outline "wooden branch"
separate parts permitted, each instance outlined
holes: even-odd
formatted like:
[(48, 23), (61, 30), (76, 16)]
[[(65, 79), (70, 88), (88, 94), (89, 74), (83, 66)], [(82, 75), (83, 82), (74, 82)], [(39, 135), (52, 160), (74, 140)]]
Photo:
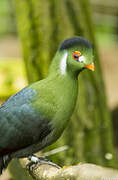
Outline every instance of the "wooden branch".
[[(116, 170), (111, 168), (107, 168), (99, 166), (92, 164), (84, 163), (86, 164), (79, 163), (81, 164), (79, 164), (75, 166), (65, 167), (61, 169), (57, 169), (57, 168), (50, 165), (40, 165), (36, 167), (36, 168), (29, 171), (30, 174), (34, 179), (39, 180), (72, 180), (70, 179), (77, 180), (118, 180), (118, 170)], [(28, 160), (24, 159), (23, 159), (20, 161), (23, 167), (26, 167)]]

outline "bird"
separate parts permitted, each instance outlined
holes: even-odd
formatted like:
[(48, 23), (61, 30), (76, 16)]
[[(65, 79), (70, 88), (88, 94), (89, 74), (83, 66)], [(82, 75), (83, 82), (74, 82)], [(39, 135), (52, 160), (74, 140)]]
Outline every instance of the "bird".
[(30, 157), (30, 160), (33, 162), (37, 161), (45, 163), (46, 160), (42, 158), (33, 156), (34, 153), (38, 152), (56, 141), (60, 137), (67, 125), (74, 110), (76, 103), (78, 92), (78, 76), (84, 69), (88, 69), (94, 71), (94, 53), (93, 44), (88, 40), (83, 37), (77, 36), (71, 38), (65, 39), (60, 45), (52, 61), (46, 78), (28, 85), (14, 95), (10, 97), (7, 101), (2, 104), (0, 108), (0, 175), (3, 171), (7, 167), (10, 161), (14, 158), (19, 158)]

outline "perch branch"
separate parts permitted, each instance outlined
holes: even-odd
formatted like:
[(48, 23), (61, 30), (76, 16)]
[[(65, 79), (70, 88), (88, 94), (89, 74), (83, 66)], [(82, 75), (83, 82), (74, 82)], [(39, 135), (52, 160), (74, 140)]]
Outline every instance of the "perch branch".
[[(49, 165), (40, 165), (36, 167), (36, 168), (29, 171), (30, 174), (34, 179), (39, 180), (73, 180), (71, 179), (76, 180), (118, 180), (118, 170), (113, 169), (111, 168), (107, 168), (100, 166), (99, 166), (92, 164), (84, 163), (86, 164), (79, 163), (81, 164), (75, 165), (77, 166), (72, 166), (60, 169), (58, 169)], [(25, 168), (29, 160), (23, 159), (20, 161), (23, 167)]]

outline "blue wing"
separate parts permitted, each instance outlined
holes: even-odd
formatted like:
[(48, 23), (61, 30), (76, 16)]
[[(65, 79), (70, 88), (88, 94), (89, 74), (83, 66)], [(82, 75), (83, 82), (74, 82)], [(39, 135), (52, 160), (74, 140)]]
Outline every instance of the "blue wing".
[(2, 152), (6, 149), (14, 149), (26, 147), (31, 144), (33, 144), (39, 141), (40, 142), (46, 136), (51, 132), (51, 127), (48, 120), (39, 113), (35, 112), (34, 108), (32, 106), (31, 102), (35, 101), (37, 97), (37, 94), (35, 90), (27, 87), (22, 90), (7, 100), (0, 108), (0, 152)]

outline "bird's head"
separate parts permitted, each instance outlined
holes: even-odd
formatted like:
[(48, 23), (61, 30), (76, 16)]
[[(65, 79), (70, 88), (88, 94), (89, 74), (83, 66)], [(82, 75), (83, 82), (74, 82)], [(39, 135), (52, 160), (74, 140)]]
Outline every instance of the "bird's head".
[(94, 71), (93, 54), (93, 47), (91, 43), (87, 40), (82, 37), (72, 37), (74, 38), (70, 38), (63, 41), (60, 46), (57, 54), (60, 54), (61, 56), (60, 65), (60, 69), (62, 74), (66, 74), (66, 71), (71, 71), (73, 73), (78, 74), (80, 72), (84, 69), (89, 69), (93, 71)]

